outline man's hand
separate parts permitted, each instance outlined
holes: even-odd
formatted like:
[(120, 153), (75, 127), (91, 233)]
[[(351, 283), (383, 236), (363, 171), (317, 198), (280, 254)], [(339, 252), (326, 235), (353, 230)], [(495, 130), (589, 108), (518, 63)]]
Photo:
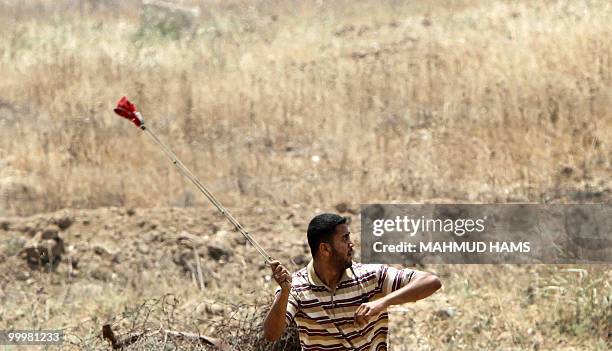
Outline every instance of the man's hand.
[(291, 275), (288, 270), (277, 261), (276, 260), (269, 263), (274, 278), (281, 288), (281, 292), (277, 294), (271, 308), (264, 321), (264, 336), (266, 340), (271, 341), (278, 340), (281, 336), (286, 327), (285, 314), (286, 316), (288, 302), (290, 297), (291, 281)]
[(371, 319), (377, 316), (388, 307), (394, 305), (417, 301), (429, 296), (441, 287), (441, 283), (439, 279), (436, 275), (430, 273), (418, 271), (415, 271), (414, 277), (408, 284), (378, 300), (362, 304), (357, 308), (354, 319), (354, 323), (360, 327), (368, 323)]
[(279, 261), (275, 260), (271, 262), (270, 261), (270, 265), (274, 279), (280, 285), (283, 290), (291, 288), (291, 279), (292, 281), (291, 275), (287, 269), (279, 262)]
[(378, 299), (378, 300), (362, 304), (357, 308), (354, 319), (354, 323), (358, 326), (361, 327), (368, 323), (371, 318), (376, 317), (381, 313), (388, 307), (386, 304), (384, 299)]

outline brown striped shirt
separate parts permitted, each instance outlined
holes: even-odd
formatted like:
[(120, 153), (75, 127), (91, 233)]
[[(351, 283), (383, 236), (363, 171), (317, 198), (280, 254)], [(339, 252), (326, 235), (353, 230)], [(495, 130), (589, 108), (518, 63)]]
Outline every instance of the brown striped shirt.
[[(415, 272), (408, 270), (400, 270), (380, 264), (361, 264), (353, 262), (352, 267), (344, 272), (337, 286), (335, 292), (324, 284), (316, 274), (312, 262), (292, 275), (292, 285), (285, 318), (288, 326), (294, 319), (297, 325), (302, 350), (387, 350), (388, 316), (387, 310), (370, 320), (367, 324), (361, 327), (354, 326), (354, 316), (357, 308), (363, 303), (376, 300), (406, 285), (412, 278)], [(281, 292), (279, 287), (277, 293)]]

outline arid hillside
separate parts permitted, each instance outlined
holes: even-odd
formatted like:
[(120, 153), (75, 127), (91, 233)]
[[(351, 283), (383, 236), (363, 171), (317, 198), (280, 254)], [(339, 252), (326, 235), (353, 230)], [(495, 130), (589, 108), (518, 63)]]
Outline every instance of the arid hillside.
[[(109, 349), (101, 329), (107, 324), (123, 340), (141, 336), (129, 350), (211, 349), (210, 341), (171, 337), (164, 330), (202, 334), (240, 350), (294, 350), (294, 334), (272, 346), (261, 339), (261, 322), (275, 287), (264, 261), (190, 183), (184, 180), (162, 153), (143, 133), (112, 113), (118, 99), (125, 94), (138, 106), (148, 124), (272, 255), (296, 270), (310, 260), (304, 232), (314, 214), (330, 210), (349, 216), (357, 241), (360, 228), (359, 203), (610, 203), (612, 194), (612, 7), (607, 0), (490, 1), (486, 0), (380, 1), (114, 0), (0, 1), (0, 330), (27, 328), (64, 329), (67, 349)], [(392, 350), (607, 350), (611, 348), (612, 298), (610, 265), (429, 265), (416, 268), (439, 274), (444, 287), (429, 299), (391, 311)]]

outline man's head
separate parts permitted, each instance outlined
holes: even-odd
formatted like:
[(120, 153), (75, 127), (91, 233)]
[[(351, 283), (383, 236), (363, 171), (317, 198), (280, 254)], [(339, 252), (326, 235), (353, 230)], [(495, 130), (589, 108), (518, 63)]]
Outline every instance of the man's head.
[(353, 246), (347, 224), (347, 218), (335, 214), (325, 213), (316, 216), (310, 221), (307, 232), (308, 241), (313, 259), (324, 259), (339, 268), (345, 269), (350, 267), (352, 263), (352, 256)]

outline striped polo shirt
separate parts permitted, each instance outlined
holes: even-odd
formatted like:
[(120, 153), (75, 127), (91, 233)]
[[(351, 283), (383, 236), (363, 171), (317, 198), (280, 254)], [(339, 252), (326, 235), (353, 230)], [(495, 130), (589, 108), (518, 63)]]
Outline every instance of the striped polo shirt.
[[(292, 284), (285, 318), (288, 326), (294, 319), (297, 325), (302, 350), (387, 350), (388, 316), (387, 310), (377, 316), (371, 318), (365, 326), (357, 327), (354, 323), (354, 316), (357, 309), (362, 303), (373, 301), (386, 295), (406, 285), (412, 278), (415, 272), (408, 270), (400, 270), (380, 264), (362, 264), (353, 262), (351, 268), (345, 270), (339, 282), (335, 291), (326, 286), (315, 273), (312, 260), (308, 265), (292, 275)], [(279, 287), (275, 293), (281, 292)]]

